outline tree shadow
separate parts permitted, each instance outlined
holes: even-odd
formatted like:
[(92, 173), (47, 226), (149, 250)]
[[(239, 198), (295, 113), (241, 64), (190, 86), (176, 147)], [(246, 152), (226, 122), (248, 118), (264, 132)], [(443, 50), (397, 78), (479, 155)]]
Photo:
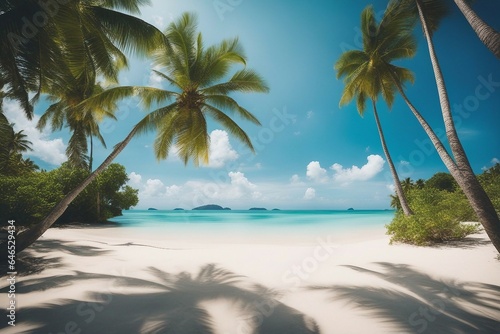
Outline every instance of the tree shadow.
[[(67, 242), (53, 239), (39, 239), (27, 249), (18, 255), (15, 259), (15, 270), (19, 276), (27, 276), (41, 273), (42, 272), (47, 269), (58, 268), (64, 267), (61, 257), (49, 257), (44, 255), (54, 252), (59, 252), (77, 256), (89, 257), (105, 255), (112, 251), (91, 246), (83, 245), (77, 245), (71, 242)], [(0, 263), (0, 275), (1, 277), (5, 276), (7, 272), (10, 272), (8, 264), (5, 260)]]
[(466, 237), (466, 238), (458, 240), (452, 240), (441, 243), (433, 244), (428, 247), (437, 248), (454, 248), (467, 249), (471, 249), (475, 248), (479, 246), (491, 245), (491, 241), (481, 237)]
[(143, 333), (214, 334), (214, 322), (205, 306), (207, 302), (223, 300), (234, 305), (241, 317), (237, 319), (238, 327), (234, 329), (233, 333), (274, 334), (278, 333), (301, 334), (319, 334), (320, 332), (314, 320), (294, 309), (278, 301), (278, 293), (260, 285), (253, 284), (242, 277), (209, 263), (202, 267), (196, 275), (184, 272), (175, 275), (167, 273), (155, 268), (149, 268), (148, 273), (152, 276), (152, 280), (147, 280), (124, 276), (93, 274), (78, 272), (68, 275), (25, 280), (18, 285), (18, 291), (29, 292), (48, 290), (75, 284), (96, 280), (95, 289), (87, 293), (85, 300), (67, 299), (60, 299), (48, 304), (23, 309), (18, 316), (19, 324), (23, 323), (33, 328), (22, 333), (58, 333), (62, 332), (99, 333)]
[(357, 308), (368, 311), (382, 321), (394, 324), (406, 333), (459, 334), (489, 333), (494, 334), (500, 333), (500, 286), (473, 282), (461, 282), (435, 279), (406, 265), (400, 265), (382, 262), (378, 264), (383, 270), (377, 271), (355, 266), (344, 266), (362, 274), (366, 274), (392, 284), (394, 288), (382, 288), (367, 286), (340, 286), (314, 287), (310, 289), (328, 291), (333, 300), (346, 300)]
[(64, 241), (52, 239), (46, 239), (42, 240), (38, 239), (29, 249), (36, 253), (47, 254), (55, 251), (77, 256), (89, 257), (105, 255), (112, 251), (107, 250), (97, 247), (85, 245), (76, 245), (72, 242), (68, 241)]

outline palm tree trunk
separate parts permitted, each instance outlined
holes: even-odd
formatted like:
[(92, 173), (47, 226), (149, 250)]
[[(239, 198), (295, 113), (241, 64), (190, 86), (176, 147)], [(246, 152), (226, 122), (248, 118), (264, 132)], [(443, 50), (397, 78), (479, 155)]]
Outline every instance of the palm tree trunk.
[(399, 80), (391, 70), (390, 73), (397, 87), (399, 92), (417, 120), (420, 124), (428, 136), (436, 150), (441, 159), (445, 165), (452, 175), (456, 178), (461, 178), (460, 171), (458, 167), (453, 159), (448, 152), (439, 138), (425, 119), (415, 107), (411, 102), (404, 91)]
[(374, 100), (372, 100), (374, 114), (382, 146), (385, 155), (390, 168), (391, 173), (394, 180), (395, 187), (396, 193), (399, 199), (402, 208), (405, 215), (408, 216), (414, 214), (409, 206), (396, 170), (392, 160), (389, 153), (383, 133), (376, 107), (376, 104)]
[(19, 234), (16, 238), (16, 251), (18, 253), (30, 246), (34, 242), (63, 214), (69, 205), (85, 188), (89, 184), (106, 168), (107, 168), (116, 157), (123, 150), (133, 137), (137, 131), (137, 127), (134, 127), (124, 140), (116, 146), (109, 156), (105, 159), (103, 163), (83, 181), (75, 188), (66, 195), (52, 210), (42, 221), (31, 228)]
[(456, 180), (459, 185), (468, 199), (472, 207), (497, 251), (500, 253), (500, 219), (491, 201), (474, 174), (462, 145), (457, 135), (451, 112), (451, 110), (444, 80), (435, 51), (432, 39), (428, 28), (424, 11), (422, 9), (421, 0), (415, 0), (417, 5), (419, 15), (427, 42), (431, 60), (435, 76), (446, 133), (454, 159), (459, 170), (460, 180)]
[(90, 145), (89, 162), (89, 171), (92, 172), (93, 158), (93, 139), (91, 134), (90, 137)]
[(500, 33), (499, 33), (480, 18), (472, 9), (468, 4), (467, 1), (461, 0), (454, 0), (456, 4), (467, 20), (481, 41), (496, 57), (500, 59)]

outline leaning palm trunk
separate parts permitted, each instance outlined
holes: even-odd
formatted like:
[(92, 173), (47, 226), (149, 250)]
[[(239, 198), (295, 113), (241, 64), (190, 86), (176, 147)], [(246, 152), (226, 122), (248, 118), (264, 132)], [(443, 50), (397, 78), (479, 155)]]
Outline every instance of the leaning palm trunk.
[(439, 64), (434, 48), (433, 42), (427, 24), (425, 14), (422, 9), (421, 0), (416, 0), (419, 15), (427, 42), (431, 60), (436, 80), (446, 133), (459, 173), (452, 174), (468, 199), (473, 209), (497, 251), (500, 253), (500, 219), (491, 201), (474, 174), (469, 162), (466, 154), (458, 137), (453, 120), (443, 76)]
[(467, 3), (467, 1), (461, 0), (454, 0), (456, 4), (467, 20), (483, 44), (498, 58), (500, 58), (500, 33), (496, 31), (479, 17), (472, 9)]
[(117, 145), (111, 153), (100, 166), (75, 188), (68, 193), (52, 210), (42, 221), (31, 228), (19, 234), (16, 238), (16, 250), (18, 253), (30, 246), (33, 243), (49, 228), (53, 225), (56, 220), (64, 213), (69, 205), (104, 169), (108, 167), (111, 163), (126, 146), (137, 132), (137, 127), (134, 127), (124, 140)]
[(376, 108), (376, 104), (374, 100), (372, 100), (374, 114), (382, 146), (385, 155), (390, 168), (391, 173), (394, 180), (395, 187), (396, 193), (399, 199), (402, 208), (405, 215), (408, 216), (414, 214), (409, 206), (401, 184), (396, 170), (391, 157), (388, 150), (385, 139), (380, 122)]

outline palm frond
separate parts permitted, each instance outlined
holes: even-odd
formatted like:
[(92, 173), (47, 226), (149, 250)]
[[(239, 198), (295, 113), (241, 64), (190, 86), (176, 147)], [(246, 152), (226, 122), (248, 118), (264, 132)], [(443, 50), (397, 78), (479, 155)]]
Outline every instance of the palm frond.
[(217, 108), (224, 110), (227, 110), (234, 113), (235, 112), (240, 116), (249, 121), (257, 125), (262, 125), (259, 121), (254, 115), (244, 108), (239, 105), (234, 99), (226, 95), (210, 95), (205, 97), (207, 104), (211, 104)]
[(360, 66), (364, 63), (369, 62), (369, 56), (364, 51), (356, 50), (352, 50), (344, 53), (341, 56), (334, 65), (334, 69), (337, 70), (337, 79), (350, 74), (356, 70)]
[(157, 70), (153, 70), (155, 69), (151, 70), (157, 75), (165, 79), (171, 84), (177, 87), (182, 88), (181, 84), (180, 84), (174, 80), (174, 79), (163, 73)]
[(219, 109), (207, 104), (204, 105), (204, 106), (208, 114), (218, 122), (222, 124), (230, 133), (230, 134), (234, 136), (247, 146), (253, 152), (255, 152), (253, 145), (250, 139), (246, 133), (229, 117), (223, 112)]
[(362, 11), (361, 18), (361, 28), (363, 44), (363, 50), (368, 53), (372, 52), (376, 48), (377, 26), (374, 13), (373, 6), (369, 5)]
[(66, 150), (66, 154), (68, 158), (68, 161), (72, 166), (80, 168), (88, 169), (88, 156), (86, 155), (88, 150), (87, 142), (87, 138), (84, 131), (80, 128), (75, 128), (73, 133), (68, 142), (68, 145)]
[(178, 111), (178, 107), (177, 103), (172, 103), (172, 104), (162, 107), (151, 112), (142, 119), (135, 127), (137, 130), (137, 134), (141, 134), (158, 129), (163, 127), (164, 123), (172, 124), (173, 118), (174, 120)]
[(195, 32), (197, 24), (197, 16), (193, 13), (184, 13), (178, 20), (170, 24), (165, 31), (165, 35), (168, 41), (168, 45), (169, 57), (174, 61), (175, 69), (181, 73), (186, 78), (190, 79), (190, 66), (196, 58), (196, 47), (195, 49), (196, 41)]
[(199, 90), (203, 93), (209, 95), (216, 95), (221, 94), (226, 95), (233, 92), (260, 92), (265, 93), (269, 92), (269, 88), (265, 82), (262, 77), (252, 70), (244, 69), (236, 72), (228, 82), (218, 84)]
[(164, 42), (164, 37), (160, 30), (148, 23), (136, 17), (109, 9), (100, 7), (91, 7), (92, 14), (103, 28), (109, 38), (122, 50), (135, 56), (143, 56), (149, 54), (152, 50), (156, 49), (158, 45)]
[(191, 158), (195, 166), (199, 166), (201, 164), (208, 164), (209, 160), (209, 136), (208, 134), (206, 120), (201, 110), (182, 110), (180, 113), (181, 116), (176, 123), (178, 127), (176, 138), (176, 142), (178, 150), (178, 155), (186, 165)]
[(198, 58), (197, 62), (192, 66), (191, 75), (192, 80), (198, 83), (200, 87), (206, 87), (226, 76), (230, 68), (235, 64), (247, 65), (243, 50), (239, 42), (238, 38), (228, 40), (224, 40), (220, 44), (209, 47), (203, 54), (203, 58)]
[(134, 87), (134, 94), (140, 98), (143, 105), (148, 110), (152, 105), (170, 100), (170, 99), (178, 97), (179, 93), (151, 87)]

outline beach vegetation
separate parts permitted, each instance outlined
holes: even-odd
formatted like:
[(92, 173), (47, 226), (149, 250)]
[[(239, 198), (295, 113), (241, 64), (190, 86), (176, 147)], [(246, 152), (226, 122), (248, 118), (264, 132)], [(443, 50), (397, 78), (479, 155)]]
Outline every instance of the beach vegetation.
[[(396, 210), (396, 215), (392, 222), (386, 226), (387, 234), (391, 235), (391, 242), (401, 242), (420, 245), (424, 245), (462, 239), (469, 235), (479, 232), (481, 224), (469, 222), (477, 222), (478, 218), (464, 193), (456, 184), (451, 176), (446, 173), (437, 173), (424, 182), (424, 187), (410, 180), (409, 186), (405, 190), (408, 195), (408, 199), (415, 213), (412, 217), (406, 217), (393, 196), (392, 205)], [(500, 213), (500, 164), (497, 164), (477, 176), (494, 204), (496, 210)]]
[[(66, 193), (76, 186), (90, 174), (86, 168), (76, 168), (65, 162), (61, 167), (52, 170), (13, 176), (0, 175), (0, 187), (4, 190), (0, 194), (0, 217), (4, 223), (13, 218), (18, 226), (29, 227), (35, 225), (48, 214), (55, 204), (63, 198)], [(92, 223), (103, 222), (110, 218), (121, 215), (123, 211), (138, 204), (138, 190), (126, 185), (128, 177), (124, 166), (114, 163), (104, 170), (102, 174), (83, 191), (75, 199), (68, 207), (64, 214), (58, 219), (56, 223)]]
[(404, 215), (401, 210), (397, 210), (394, 219), (387, 227), (387, 234), (391, 235), (391, 242), (400, 242), (420, 245), (424, 245), (462, 239), (469, 235), (479, 231), (479, 224), (464, 224), (463, 222), (475, 221), (476, 218), (472, 209), (463, 193), (459, 191), (451, 192), (430, 187), (420, 189), (414, 188), (407, 192), (407, 197), (411, 204), (415, 214), (411, 216)]

